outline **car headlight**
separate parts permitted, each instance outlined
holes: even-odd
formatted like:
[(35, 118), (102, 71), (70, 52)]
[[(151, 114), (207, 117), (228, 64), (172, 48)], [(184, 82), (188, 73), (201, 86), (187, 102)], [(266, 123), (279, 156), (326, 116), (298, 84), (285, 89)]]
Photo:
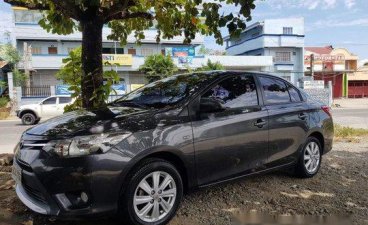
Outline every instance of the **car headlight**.
[(55, 140), (51, 141), (44, 146), (42, 149), (51, 154), (55, 154), (61, 157), (74, 157), (93, 154), (96, 153), (102, 153), (106, 152), (124, 139), (128, 137), (131, 133), (119, 134), (112, 134), (105, 133), (101, 134), (84, 136), (77, 136), (71, 139)]

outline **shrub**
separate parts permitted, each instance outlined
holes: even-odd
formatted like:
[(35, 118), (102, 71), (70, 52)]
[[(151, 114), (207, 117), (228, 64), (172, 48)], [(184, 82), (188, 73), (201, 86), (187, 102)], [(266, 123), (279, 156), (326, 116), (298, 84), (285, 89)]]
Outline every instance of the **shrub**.
[(6, 107), (9, 101), (10, 100), (6, 97), (0, 97), (0, 108)]

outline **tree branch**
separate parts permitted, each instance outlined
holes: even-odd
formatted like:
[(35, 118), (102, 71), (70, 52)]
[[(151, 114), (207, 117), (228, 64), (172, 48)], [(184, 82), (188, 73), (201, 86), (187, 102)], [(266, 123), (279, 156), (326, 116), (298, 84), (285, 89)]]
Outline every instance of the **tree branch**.
[(42, 4), (38, 3), (27, 3), (23, 1), (19, 0), (4, 0), (4, 2), (8, 3), (13, 6), (24, 7), (31, 10), (50, 10), (49, 6), (47, 5)]
[(120, 12), (109, 16), (105, 19), (105, 23), (106, 22), (113, 20), (120, 20), (134, 18), (144, 18), (150, 20), (154, 19), (154, 17), (151, 13), (147, 12), (140, 12), (130, 13)]
[(80, 14), (81, 16), (83, 12), (79, 8), (79, 7), (70, 1), (66, 0), (61, 1), (59, 0), (51, 0), (54, 4), (56, 9), (60, 10), (63, 14), (71, 18), (79, 21), (80, 19)]

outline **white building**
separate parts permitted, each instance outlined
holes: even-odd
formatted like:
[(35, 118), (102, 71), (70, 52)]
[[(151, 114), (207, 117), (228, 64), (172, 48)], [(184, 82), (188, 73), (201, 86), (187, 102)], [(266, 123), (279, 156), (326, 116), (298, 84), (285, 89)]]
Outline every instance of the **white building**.
[(225, 37), (227, 55), (241, 55), (264, 56), (272, 56), (274, 64), (265, 70), (295, 83), (303, 76), (304, 68), (304, 18), (288, 18), (286, 19), (268, 19), (251, 25), (241, 34), (239, 38), (235, 38)]
[[(228, 57), (224, 56), (198, 56), (196, 53), (196, 47), (204, 43), (204, 37), (198, 33), (190, 45), (183, 45), (183, 37), (179, 36), (169, 40), (163, 39), (160, 43), (156, 43), (156, 37), (157, 31), (154, 29), (145, 30), (145, 38), (140, 46), (136, 46), (134, 35), (129, 35), (127, 46), (121, 46), (117, 43), (106, 38), (110, 34), (110, 30), (106, 25), (103, 30), (103, 54), (126, 54), (131, 60), (122, 66), (104, 69), (116, 69), (124, 82), (125, 82), (127, 91), (134, 89), (142, 85), (146, 82), (142, 73), (139, 72), (139, 66), (144, 63), (144, 57), (153, 54), (170, 54), (178, 67), (184, 70), (189, 66), (193, 68), (199, 67), (207, 62), (208, 59), (222, 63), (228, 69), (234, 69), (261, 70), (272, 65), (272, 57), (236, 57), (232, 56)], [(37, 24), (42, 15), (37, 11), (25, 10), (24, 8), (14, 7), (14, 28), (11, 35), (14, 44), (19, 51), (23, 53), (24, 42), (31, 46), (32, 52), (28, 65), (31, 65), (33, 71), (31, 75), (31, 85), (36, 86), (61, 84), (61, 82), (55, 78), (55, 75), (62, 65), (62, 59), (66, 57), (71, 50), (81, 45), (82, 36), (79, 31), (69, 35), (60, 35), (48, 33)], [(24, 63), (19, 66), (24, 68)]]

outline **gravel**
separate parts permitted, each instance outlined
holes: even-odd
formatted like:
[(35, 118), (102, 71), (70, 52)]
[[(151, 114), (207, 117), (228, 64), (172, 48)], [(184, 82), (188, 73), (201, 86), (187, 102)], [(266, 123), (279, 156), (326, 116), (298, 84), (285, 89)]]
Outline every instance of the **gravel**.
[[(210, 187), (193, 192), (186, 195), (177, 214), (169, 225), (208, 224), (295, 224), (299, 221), (330, 221), (330, 224), (368, 224), (368, 138), (360, 138), (356, 143), (342, 142), (335, 142), (333, 151), (324, 156), (322, 166), (318, 175), (311, 179), (299, 179), (294, 177), (287, 171), (281, 171), (240, 179), (236, 181)], [(105, 224), (116, 224), (115, 219), (72, 221), (61, 221), (48, 217), (37, 215), (31, 212), (19, 201), (15, 195), (9, 168), (4, 167), (0, 169), (0, 225), (4, 224), (45, 225), (43, 224), (63, 225), (76, 224), (80, 225)], [(297, 223), (301, 224), (312, 224), (310, 223)], [(313, 223), (317, 224), (328, 224), (326, 223)]]

